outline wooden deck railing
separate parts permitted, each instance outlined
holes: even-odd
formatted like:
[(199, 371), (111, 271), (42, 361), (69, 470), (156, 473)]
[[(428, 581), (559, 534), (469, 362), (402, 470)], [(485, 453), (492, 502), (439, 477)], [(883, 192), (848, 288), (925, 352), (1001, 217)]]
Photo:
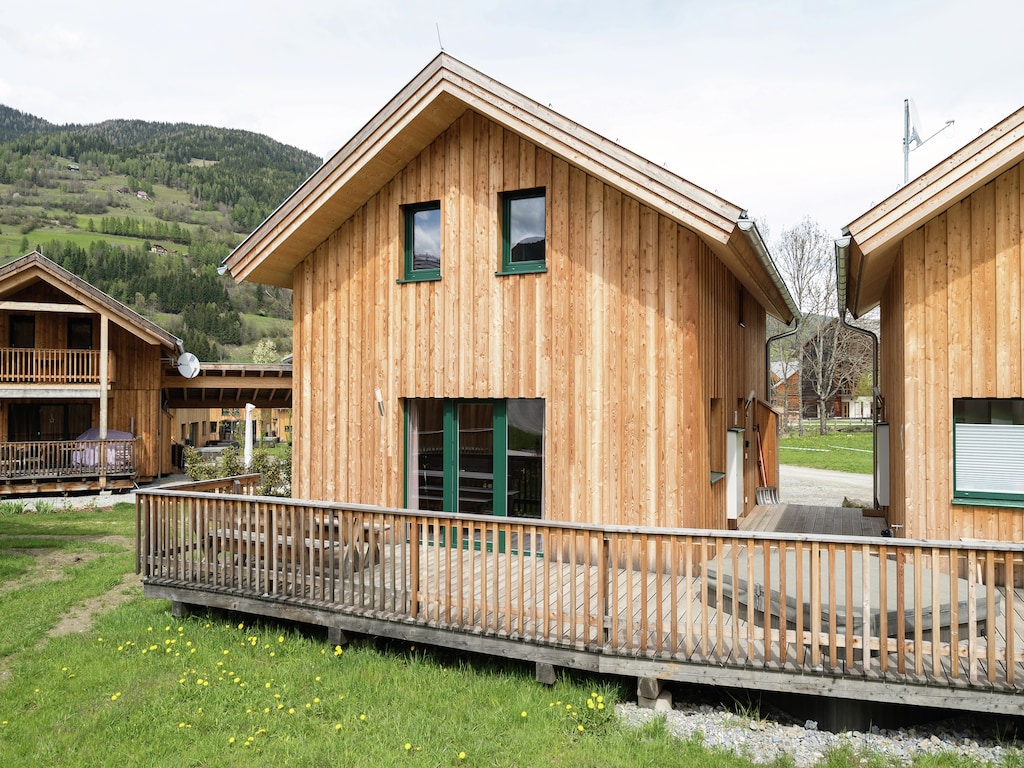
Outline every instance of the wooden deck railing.
[(60, 479), (72, 477), (135, 476), (138, 466), (135, 440), (73, 440), (67, 441), (0, 442), (0, 481), (13, 482), (18, 481)]
[(1020, 593), (996, 584), (996, 569), (1020, 576), (1022, 566), (1020, 545), (754, 534), (749, 532), (607, 527), (477, 516), (462, 516), (243, 495), (199, 493), (181, 489), (138, 492), (138, 566), (146, 584), (278, 601), (311, 608), (610, 655), (844, 675), (930, 684), (1015, 688), (1024, 669)]
[[(1, 348), (0, 353), (0, 383), (86, 384), (99, 384), (100, 370), (100, 352), (95, 350), (19, 348)], [(113, 369), (112, 364), (108, 366), (108, 376), (113, 380)], [(112, 357), (108, 357), (108, 362), (112, 362)]]

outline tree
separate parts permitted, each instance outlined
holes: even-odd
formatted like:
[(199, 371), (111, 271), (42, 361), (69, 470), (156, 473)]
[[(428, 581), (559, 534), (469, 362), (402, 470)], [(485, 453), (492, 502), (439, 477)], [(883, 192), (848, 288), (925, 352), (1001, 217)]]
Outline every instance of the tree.
[(273, 339), (263, 338), (258, 341), (255, 346), (253, 352), (253, 362), (260, 364), (272, 364), (280, 361), (280, 355), (276, 343)]
[(870, 360), (871, 351), (862, 335), (850, 331), (839, 321), (834, 240), (816, 221), (806, 217), (795, 226), (783, 232), (774, 249), (779, 268), (803, 317), (791, 348), (801, 378), (798, 387), (798, 432), (803, 435), (804, 400), (808, 395), (816, 402), (820, 433), (825, 434), (831, 404), (840, 393), (853, 391)]

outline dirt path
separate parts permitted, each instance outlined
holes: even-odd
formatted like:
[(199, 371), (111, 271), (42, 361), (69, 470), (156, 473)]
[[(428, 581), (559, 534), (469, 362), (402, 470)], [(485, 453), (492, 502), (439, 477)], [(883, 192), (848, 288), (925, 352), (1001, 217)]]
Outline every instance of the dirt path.
[[(67, 568), (79, 563), (92, 561), (106, 554), (94, 551), (70, 552), (45, 548), (22, 548), (8, 546), (5, 551), (32, 556), (35, 560), (28, 572), (19, 577), (0, 584), (0, 595), (38, 584), (60, 580), (65, 576)], [(125, 574), (120, 583), (107, 592), (88, 599), (72, 608), (47, 634), (51, 637), (87, 631), (96, 616), (108, 611), (129, 599), (133, 589), (139, 585), (139, 577), (132, 572)], [(135, 541), (129, 536), (110, 535), (92, 537), (72, 536), (51, 538), (73, 538), (77, 541), (102, 543), (110, 545), (121, 546), (130, 551)], [(38, 539), (40, 535), (22, 536), (5, 536), (9, 543), (16, 543), (19, 538)]]

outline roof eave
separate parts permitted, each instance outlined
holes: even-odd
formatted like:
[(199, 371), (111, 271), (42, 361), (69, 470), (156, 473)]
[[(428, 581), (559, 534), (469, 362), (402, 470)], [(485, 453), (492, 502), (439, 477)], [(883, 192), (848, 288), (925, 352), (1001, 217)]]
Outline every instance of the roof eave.
[(290, 287), (294, 267), (324, 240), (382, 186), (468, 109), (472, 109), (691, 229), (718, 249), (727, 247), (741, 209), (500, 84), (446, 54), (440, 54), (387, 104), (368, 124), (303, 184), (228, 257), (225, 263), (235, 279)]

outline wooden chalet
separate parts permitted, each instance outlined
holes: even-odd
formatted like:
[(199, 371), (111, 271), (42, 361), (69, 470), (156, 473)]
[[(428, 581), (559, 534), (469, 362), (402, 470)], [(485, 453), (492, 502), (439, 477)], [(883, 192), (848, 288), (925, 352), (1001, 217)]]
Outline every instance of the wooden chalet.
[(1022, 261), (1024, 197), (1024, 112), (1022, 108), (852, 222), (836, 245), (840, 274), (840, 305), (856, 317), (880, 306), (882, 344), (879, 389), (884, 402), (882, 488), (890, 525), (907, 537), (958, 540), (978, 539), (1014, 543), (1019, 555), (1024, 536), (1024, 272)]
[(796, 310), (751, 220), (737, 207), (610, 142), (442, 53), (233, 252), (226, 262), (234, 277), (294, 289), (294, 364), (299, 380), (294, 393), (294, 491), (300, 497), (599, 523), (721, 527), (753, 508), (758, 477), (756, 434), (774, 481), (774, 412), (766, 405), (765, 314), (790, 322)]
[(180, 353), (180, 340), (35, 251), (0, 267), (0, 327), (7, 346), (0, 351), (0, 432), (6, 440), (0, 444), (0, 494), (130, 487), (136, 482), (148, 480), (170, 470), (168, 414), (161, 409), (161, 376), (164, 358)]
[(539, 680), (553, 681), (555, 666), (640, 678), (640, 695), (653, 699), (662, 680), (814, 694), (839, 702), (855, 700), (1019, 713), (1024, 595), (995, 584), (996, 568), (1017, 568), (1012, 547), (1000, 543), (926, 542), (868, 535), (756, 530), (755, 489), (777, 483), (776, 412), (767, 406), (766, 314), (788, 321), (797, 313), (752, 223), (741, 210), (441, 53), (226, 260), (234, 277), (294, 289), (293, 499), (252, 496), (252, 477), (138, 492), (138, 566), (147, 596), (169, 599), (176, 614), (202, 605), (323, 625), (334, 643), (350, 630), (536, 662)]

